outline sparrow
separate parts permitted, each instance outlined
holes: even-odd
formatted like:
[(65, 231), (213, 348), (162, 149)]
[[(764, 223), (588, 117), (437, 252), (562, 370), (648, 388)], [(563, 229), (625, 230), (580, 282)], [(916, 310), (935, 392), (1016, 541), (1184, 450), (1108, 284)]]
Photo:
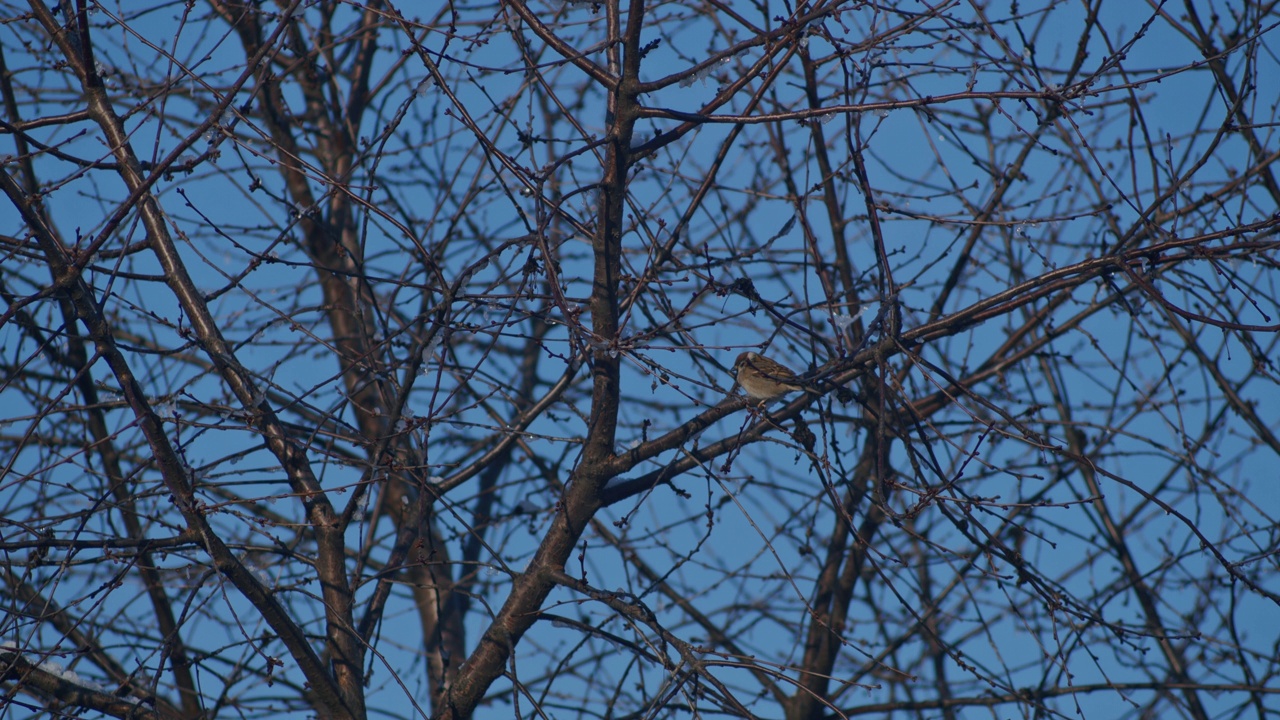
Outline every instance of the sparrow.
[(769, 358), (753, 351), (745, 351), (738, 356), (733, 366), (733, 372), (738, 383), (750, 397), (763, 401), (777, 399), (791, 392), (806, 390), (805, 386), (792, 370)]

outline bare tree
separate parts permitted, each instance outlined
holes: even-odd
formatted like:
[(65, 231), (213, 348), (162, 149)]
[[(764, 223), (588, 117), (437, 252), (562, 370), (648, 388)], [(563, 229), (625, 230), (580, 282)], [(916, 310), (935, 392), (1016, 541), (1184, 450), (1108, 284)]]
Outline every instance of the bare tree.
[[(1280, 477), (1277, 236), (1280, 70), (1275, 2), (722, 2), (718, 0), (452, 3), (206, 0), (163, 3), (0, 3), (5, 195), (0, 262), (0, 531), (3, 556), (0, 716), (162, 718), (940, 717), (1261, 718), (1279, 714)], [(796, 371), (756, 378), (794, 391), (776, 399), (744, 396), (732, 371), (742, 352), (758, 352)]]

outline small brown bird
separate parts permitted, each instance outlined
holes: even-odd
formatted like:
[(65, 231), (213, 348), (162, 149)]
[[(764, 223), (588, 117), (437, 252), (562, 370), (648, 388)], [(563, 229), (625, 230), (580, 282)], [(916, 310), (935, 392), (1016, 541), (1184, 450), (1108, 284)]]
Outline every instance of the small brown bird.
[(749, 396), (755, 399), (765, 401), (782, 397), (788, 393), (807, 389), (794, 372), (785, 366), (767, 357), (752, 351), (745, 351), (738, 356), (733, 366), (735, 378)]

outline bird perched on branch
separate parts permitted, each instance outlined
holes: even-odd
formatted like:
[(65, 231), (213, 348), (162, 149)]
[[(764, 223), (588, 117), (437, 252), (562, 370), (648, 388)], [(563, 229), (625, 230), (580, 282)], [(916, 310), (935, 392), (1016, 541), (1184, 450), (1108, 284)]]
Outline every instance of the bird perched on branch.
[(777, 399), (791, 392), (810, 390), (796, 375), (792, 370), (774, 360), (753, 351), (745, 351), (738, 356), (733, 366), (733, 372), (738, 383), (750, 397), (763, 401)]

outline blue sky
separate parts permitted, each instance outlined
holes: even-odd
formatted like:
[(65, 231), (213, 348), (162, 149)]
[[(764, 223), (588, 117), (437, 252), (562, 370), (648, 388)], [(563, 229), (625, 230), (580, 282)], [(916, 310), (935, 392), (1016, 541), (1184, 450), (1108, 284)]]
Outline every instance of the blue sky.
[[(374, 74), (392, 85), (361, 131), (383, 158), (366, 163), (348, 188), (374, 209), (361, 229), (387, 328), (422, 311), (420, 288), (431, 276), (414, 249), (459, 237), (435, 262), (451, 280), (474, 271), (455, 304), (454, 366), (475, 371), (476, 386), (502, 390), (515, 371), (488, 351), (518, 344), (530, 306), (499, 295), (516, 285), (529, 250), (516, 242), (546, 205), (520, 192), (533, 179), (573, 217), (589, 223), (600, 164), (589, 143), (606, 129), (603, 95), (594, 87), (579, 96), (580, 129), (543, 126), (545, 96), (527, 91), (518, 49), (499, 25), (481, 49), (427, 30), (424, 45), (442, 51), (451, 91), (516, 165), (486, 164), (476, 140), (447, 113), (454, 102), (421, 81), (428, 73), (415, 56), (387, 52)], [(904, 478), (893, 509), (905, 523), (878, 538), (852, 607), (843, 672), (871, 685), (879, 675), (860, 674), (871, 656), (891, 667), (914, 660), (917, 644), (895, 650), (888, 638), (913, 624), (925, 594), (947, 609), (947, 641), (1009, 687), (1135, 680), (1133, 653), (1156, 652), (1149, 639), (1126, 645), (1063, 606), (1027, 619), (1008, 609), (1038, 605), (1005, 563), (981, 555), (945, 515), (948, 505), (994, 531), (1007, 519), (1030, 518), (1024, 555), (1069, 594), (1094, 599), (1106, 619), (1141, 629), (1143, 621), (1104, 545), (1077, 469), (1054, 453), (1005, 436), (1010, 426), (967, 421), (985, 409), (963, 402), (925, 433), (944, 473), (916, 476), (900, 445), (892, 461)], [(1153, 572), (1170, 556), (1181, 566), (1158, 591), (1167, 617), (1214, 624), (1215, 613), (1235, 612), (1261, 658), (1275, 645), (1271, 602), (1236, 588), (1238, 604), (1228, 609), (1199, 607), (1196, 583), (1228, 583), (1221, 567), (1201, 551), (1188, 519), (1276, 592), (1268, 530), (1280, 512), (1274, 457), (1257, 449), (1247, 427), (1222, 412), (1215, 387), (1168, 338), (1156, 307), (1147, 303), (1134, 317), (1118, 305), (1090, 316), (1051, 348), (1074, 359), (1053, 377), (1078, 404), (1077, 423), (1099, 449), (1098, 463), (1125, 482), (1100, 478), (1108, 506), (1130, 525), (1133, 554)], [(974, 214), (1044, 107), (1014, 99), (956, 100), (923, 109), (887, 106), (952, 93), (1042, 89), (1062, 82), (1084, 20), (1077, 3), (1047, 3), (1016, 20), (991, 18), (1005, 38), (1034, 37), (1033, 45), (993, 41), (974, 26), (936, 24), (849, 57), (867, 85), (852, 95), (868, 109), (830, 118), (824, 129), (863, 141), (908, 328), (923, 322)], [(733, 382), (724, 372), (739, 350), (760, 345), (798, 370), (827, 362), (836, 343), (828, 321), (849, 308), (828, 308), (795, 216), (807, 217), (824, 252), (833, 244), (815, 192), (798, 200), (768, 178), (762, 134), (736, 145), (686, 229), (689, 268), (662, 276), (668, 296), (689, 309), (681, 333), (659, 333), (641, 312), (629, 317), (621, 345), (627, 394), (619, 447), (654, 437), (722, 399)], [(1094, 37), (1085, 67), (1096, 67), (1129, 41), (1121, 73), (1105, 72), (1023, 165), (1025, 181), (984, 233), (968, 283), (947, 308), (952, 312), (1009, 286), (1014, 262), (1024, 278), (1078, 262), (1114, 242), (1095, 204), (1112, 195), (1118, 227), (1130, 227), (1176, 172), (1186, 173), (1209, 142), (1193, 129), (1217, 126), (1224, 111), (1203, 66), (1163, 74), (1199, 60), (1192, 45), (1142, 3), (1108, 3), (1099, 21), (1113, 47)], [(797, 663), (791, 627), (804, 621), (821, 541), (835, 522), (827, 483), (838, 489), (864, 439), (852, 424), (831, 422), (821, 448), (834, 469), (811, 466), (782, 435), (677, 480), (687, 499), (664, 487), (603, 512), (600, 525), (734, 628), (740, 643), (770, 662)], [(220, 161), (156, 186), (174, 225), (192, 238), (183, 251), (239, 351), (283, 408), (341, 413), (344, 403), (308, 261), (295, 244), (297, 213), (260, 146), (220, 141)], [(258, 437), (244, 428), (227, 390), (202, 367), (138, 352), (152, 393), (189, 419), (173, 431), (202, 477), (281, 513), (281, 523), (259, 528), (227, 506), (216, 522), (250, 542), (297, 542), (286, 521), (300, 513)], [(632, 181), (626, 264), (637, 275), (690, 204), (690, 194), (735, 126), (723, 117), (747, 111), (739, 96), (708, 124), (645, 162)], [(133, 36), (115, 31), (116, 53), (103, 61), (141, 71), (149, 60), (192, 92), (207, 115), (209, 90), (240, 74), (234, 35), (197, 35), (176, 4), (135, 18), (135, 28), (201, 76), (194, 82)], [(536, 624), (514, 662), (526, 682), (544, 672), (536, 647), (584, 669), (555, 683), (533, 683), (549, 705), (582, 690), (659, 693), (662, 673), (610, 662), (608, 642), (551, 622)], [(457, 374), (429, 361), (410, 406), (415, 417), (449, 420), (418, 431), (430, 476), (446, 477), (496, 425), (484, 405), (453, 393)], [(145, 340), (168, 349), (182, 346), (182, 312), (162, 282), (129, 282), (115, 272), (157, 273), (148, 252), (102, 263), (96, 277), (118, 315), (146, 327)], [(394, 716), (413, 714), (408, 695), (425, 704), (416, 612), (398, 595), (381, 631), (372, 698)], [(652, 10), (676, 30), (645, 57), (641, 78), (652, 82), (714, 57), (750, 36), (746, 28), (666, 4)], [(499, 527), (483, 582), (498, 584), (526, 563), (558, 492), (539, 476), (504, 475), (499, 511), (542, 511)], [(598, 533), (571, 574), (634, 594), (691, 643), (699, 633)], [(100, 175), (66, 179), (47, 199), (66, 238), (99, 230), (123, 191)], [(922, 358), (952, 370), (979, 365), (1018, 325), (1014, 315), (920, 347)], [(530, 445), (568, 473), (583, 426), (584, 396), (572, 393), (530, 429)], [(730, 55), (706, 77), (653, 90), (645, 105), (693, 113), (762, 53), (756, 48)], [(161, 160), (191, 129), (174, 117), (195, 107), (179, 95), (135, 117), (135, 142)], [(1249, 161), (1243, 140), (1230, 134), (1162, 208), (1193, 200)], [(1049, 397), (1033, 367), (986, 382), (979, 391), (1018, 416)], [(581, 306), (589, 294), (589, 246), (557, 225), (565, 302)], [(635, 640), (622, 621), (604, 606), (562, 590), (544, 610)], [(903, 19), (860, 6), (824, 23), (829, 38), (850, 45)], [(721, 283), (752, 276), (761, 295), (809, 333), (779, 325), (741, 297), (699, 294), (707, 277)], [(1199, 326), (1194, 330), (1228, 375), (1244, 376), (1252, 362), (1235, 337)], [(199, 559), (174, 554), (171, 569), (191, 595), (247, 619), (234, 593), (201, 595)], [(1248, 322), (1262, 323), (1245, 294), (1216, 296), (1215, 270), (1202, 264), (1187, 273), (1204, 285), (1174, 299), (1237, 305)], [(227, 661), (258, 662), (255, 650), (214, 623), (192, 623), (192, 644), (226, 648)], [(552, 312), (541, 379), (551, 384), (576, 341), (563, 316)], [(592, 7), (554, 4), (575, 47), (594, 48), (601, 26)], [(868, 320), (878, 309), (869, 230), (861, 217), (845, 237), (867, 282)], [(76, 458), (47, 477), (77, 499), (61, 500), (69, 512), (97, 501), (103, 489), (80, 481)], [(1083, 124), (1102, 189), (1080, 187), (1064, 168)], [(289, 586), (300, 618), (316, 613), (303, 571), (263, 561), (262, 572)], [(360, 454), (316, 461), (327, 487), (346, 491), (362, 477)], [(820, 181), (799, 122), (785, 122), (801, 189)], [(475, 483), (459, 488), (441, 525), (454, 545), (464, 539)], [(1280, 398), (1262, 376), (1245, 388), (1270, 426), (1280, 425)], [(95, 135), (70, 126), (45, 135), (88, 157), (106, 156)], [(1080, 694), (1084, 717), (1123, 717), (1114, 692)], [(1273, 57), (1259, 52), (1257, 103), (1280, 96)], [(1207, 224), (1256, 221), (1266, 200), (1220, 208)], [(903, 685), (850, 690), (848, 706), (903, 699)], [(1063, 324), (1109, 287), (1084, 284), (1054, 320)], [(747, 416), (738, 413), (705, 431), (700, 446), (738, 433)], [(908, 373), (906, 394), (917, 398), (935, 390), (936, 373)], [(548, 66), (566, 99), (584, 78), (576, 68)], [(35, 355), (12, 324), (0, 328), (5, 353)], [(135, 596), (112, 593), (95, 616), (124, 615)], [(1273, 272), (1244, 260), (1238, 273), (1272, 291)], [(49, 106), (76, 95), (47, 67)], [(968, 123), (980, 117), (1007, 143), (987, 148)], [(1029, 420), (1050, 446), (1064, 443), (1066, 428)], [(922, 587), (917, 556), (932, 564), (946, 587)], [(422, 356), (408, 335), (391, 337), (401, 360)], [(521, 150), (516, 129), (554, 138), (544, 146)], [(780, 82), (772, 103), (794, 108), (800, 91)], [(842, 185), (842, 207), (865, 210), (855, 183)], [(751, 693), (757, 688), (727, 665), (713, 672)], [(352, 546), (386, 534), (386, 527), (356, 526)], [(637, 139), (674, 126), (673, 119), (641, 122)], [(105, 579), (96, 574), (60, 591), (76, 597)], [(221, 417), (191, 418), (196, 402), (227, 408)], [(463, 210), (454, 190), (471, 185), (482, 200)], [(156, 485), (144, 504), (163, 515), (166, 494)], [(774, 2), (751, 21), (764, 25), (787, 8)], [(127, 225), (111, 242), (142, 241), (142, 229)], [(229, 115), (223, 122), (250, 138), (258, 129)], [(807, 42), (818, 57), (834, 46), (817, 33)], [(4, 232), (18, 236), (17, 217), (0, 209)], [(7, 508), (17, 510), (34, 489), (20, 485)], [(1043, 657), (1054, 657), (1063, 674), (1041, 676)], [(213, 135), (195, 141), (183, 157), (209, 148)], [(470, 639), (482, 629), (486, 612), (478, 605)], [(1155, 494), (1182, 518), (1150, 502), (1139, 490)], [(1240, 701), (1227, 692), (1214, 700), (1216, 710)], [(950, 482), (955, 486), (917, 507), (915, 502)], [(672, 385), (654, 384), (657, 367), (670, 372)], [(768, 600), (778, 611), (764, 618), (752, 612)], [(767, 276), (780, 263), (793, 264), (786, 278)], [(112, 417), (126, 434), (132, 419), (121, 411)], [(1009, 509), (1035, 500), (1062, 507)], [(1274, 352), (1273, 337), (1257, 333), (1259, 346)], [(1253, 107), (1252, 115), (1274, 118), (1274, 107)], [(68, 170), (42, 158), (51, 177)], [(511, 717), (500, 704), (481, 716)], [(33, 407), (10, 415), (16, 429)], [(1147, 133), (1132, 129), (1136, 106)], [(91, 532), (111, 535), (109, 518)], [(760, 715), (780, 714), (762, 699)], [(1205, 434), (1205, 446), (1179, 446)]]

